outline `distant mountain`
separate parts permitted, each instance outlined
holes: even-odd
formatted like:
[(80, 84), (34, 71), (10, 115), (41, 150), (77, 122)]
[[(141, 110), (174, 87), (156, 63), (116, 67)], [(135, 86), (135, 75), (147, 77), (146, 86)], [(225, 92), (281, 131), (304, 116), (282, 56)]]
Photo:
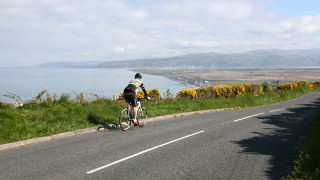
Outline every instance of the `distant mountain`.
[(90, 67), (101, 68), (140, 68), (157, 67), (180, 68), (192, 68), (190, 67), (199, 68), (224, 69), (241, 69), (264, 68), (293, 68), (320, 67), (320, 49), (309, 49), (287, 50), (268, 49), (270, 50), (261, 50), (249, 51), (238, 53), (225, 54), (212, 52), (206, 53), (191, 54), (171, 57), (129, 60), (121, 61), (103, 62), (99, 61), (89, 62), (53, 62), (42, 64), (39, 66), (41, 67), (76, 68)]
[(39, 67), (46, 67), (63, 68), (79, 68), (90, 67), (94, 67), (99, 65), (103, 63), (102, 61), (95, 61), (91, 62), (87, 61), (89, 62), (52, 62), (41, 64), (40, 63)]
[(133, 68), (156, 67), (173, 67), (177, 68), (190, 67), (196, 67), (220, 69), (226, 69), (269, 68), (292, 68), (315, 67), (320, 67), (320, 49), (311, 49), (289, 50), (281, 50), (272, 49), (268, 50), (259, 50), (228, 54), (209, 52), (211, 53), (202, 53), (185, 55), (165, 58), (144, 59), (136, 60), (116, 61), (103, 63), (97, 66), (103, 68)]

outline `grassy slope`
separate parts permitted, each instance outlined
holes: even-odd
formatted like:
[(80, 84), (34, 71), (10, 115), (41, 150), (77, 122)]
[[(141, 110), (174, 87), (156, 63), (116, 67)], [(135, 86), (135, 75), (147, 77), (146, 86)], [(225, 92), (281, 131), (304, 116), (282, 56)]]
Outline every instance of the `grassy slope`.
[(290, 176), (287, 177), (287, 179), (309, 179), (311, 180), (320, 179), (320, 126), (320, 113), (319, 111), (318, 115), (314, 121), (313, 128), (312, 126), (311, 132), (300, 152), (298, 159), (294, 164), (294, 168), (293, 171)]
[(204, 99), (192, 100), (191, 103), (187, 100), (176, 102), (171, 102), (169, 103), (165, 101), (159, 102), (155, 104), (150, 103), (145, 106), (149, 109), (149, 114), (152, 116), (157, 116), (176, 113), (181, 112), (186, 112), (202, 110), (211, 109), (238, 107), (244, 108), (247, 107), (253, 107), (276, 103), (296, 98), (304, 95), (312, 91), (307, 88), (300, 88), (293, 91), (281, 92), (273, 92), (267, 93), (261, 96), (250, 96), (238, 97), (226, 99)]
[[(48, 105), (44, 104), (40, 105), (27, 105), (18, 108), (0, 107), (0, 144), (8, 143), (37, 137), (46, 136), (69, 131), (95, 126), (98, 124), (102, 124), (117, 123), (119, 112), (127, 105), (123, 102), (116, 102), (106, 99), (99, 99), (89, 103), (80, 104), (69, 100), (59, 101)], [(234, 107), (251, 107), (271, 104), (296, 98), (312, 91), (307, 88), (301, 88), (293, 91), (281, 92), (271, 92), (264, 95), (255, 97), (253, 96), (238, 97), (226, 99), (201, 99), (189, 101), (188, 100), (176, 101), (144, 102), (144, 105), (148, 108), (149, 117), (186, 112), (209, 109), (214, 109)]]
[(106, 99), (100, 99), (90, 103), (79, 104), (71, 102), (72, 101), (61, 103), (55, 103), (51, 105), (27, 105), (16, 109), (10, 108), (0, 108), (0, 144), (49, 135), (95, 126), (98, 122), (113, 122), (117, 119), (118, 113), (125, 105), (124, 103), (115, 103)]

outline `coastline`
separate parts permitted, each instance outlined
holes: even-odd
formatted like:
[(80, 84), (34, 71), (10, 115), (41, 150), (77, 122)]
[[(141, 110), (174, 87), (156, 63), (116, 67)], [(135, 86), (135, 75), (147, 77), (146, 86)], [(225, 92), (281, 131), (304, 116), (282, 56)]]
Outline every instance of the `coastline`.
[(139, 72), (147, 74), (156, 76), (160, 76), (168, 79), (174, 81), (178, 82), (186, 87), (186, 88), (190, 89), (196, 89), (204, 87), (209, 86), (212, 84), (208, 82), (206, 83), (205, 84), (205, 80), (197, 79), (190, 77), (174, 77), (162, 72), (158, 73), (154, 72), (153, 69), (148, 68), (146, 69), (128, 69), (128, 71)]
[[(21, 97), (22, 103), (26, 101), (32, 100), (39, 95), (38, 94), (44, 90), (48, 90), (50, 97), (54, 94), (59, 98), (63, 93), (72, 96), (78, 95), (83, 92), (86, 98), (91, 94), (112, 99), (114, 95), (119, 96), (128, 82), (135, 74), (127, 68), (125, 69), (90, 68), (29, 68), (27, 69), (20, 69), (0, 70), (0, 82), (2, 85), (0, 88), (0, 102), (14, 104), (16, 100), (3, 96), (11, 93)], [(149, 89), (159, 88), (160, 93), (165, 93), (168, 88), (173, 92), (177, 92), (187, 87), (175, 80), (160, 76), (154, 76), (144, 80)], [(44, 93), (43, 98), (48, 97)]]

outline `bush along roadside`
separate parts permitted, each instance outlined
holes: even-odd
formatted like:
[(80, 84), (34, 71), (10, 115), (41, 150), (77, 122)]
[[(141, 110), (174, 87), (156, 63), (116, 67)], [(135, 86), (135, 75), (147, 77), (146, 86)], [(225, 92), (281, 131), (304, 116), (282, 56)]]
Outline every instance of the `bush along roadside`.
[[(16, 95), (11, 94), (20, 104), (16, 107), (10, 104), (0, 103), (0, 144), (8, 143), (32, 138), (51, 135), (59, 133), (97, 126), (99, 124), (109, 124), (117, 122), (120, 110), (127, 106), (121, 95), (117, 101), (96, 96), (93, 98), (85, 97), (83, 93), (77, 94), (75, 98), (71, 98), (69, 94), (64, 94), (59, 97), (55, 94), (49, 94), (47, 90), (39, 93), (37, 97), (30, 101), (22, 103)], [(244, 108), (276, 103), (283, 101), (290, 100), (314, 91), (319, 91), (320, 83), (313, 83), (312, 88), (309, 83), (308, 86), (303, 85), (288, 89), (274, 89), (269, 92), (263, 93), (262, 88), (258, 85), (211, 86), (206, 88), (191, 90), (181, 90), (175, 98), (169, 90), (161, 97), (158, 89), (149, 90), (148, 93), (152, 100), (144, 103), (148, 110), (148, 116), (151, 117), (178, 113), (202, 110), (239, 107)], [(138, 96), (143, 96), (142, 92), (138, 92)]]
[(320, 125), (320, 113), (319, 111), (318, 115), (314, 121), (311, 131), (311, 132), (302, 148), (299, 154), (297, 161), (294, 162), (294, 166), (293, 170), (289, 176), (285, 179), (291, 180), (292, 179), (306, 179), (311, 180), (316, 179), (320, 179)]

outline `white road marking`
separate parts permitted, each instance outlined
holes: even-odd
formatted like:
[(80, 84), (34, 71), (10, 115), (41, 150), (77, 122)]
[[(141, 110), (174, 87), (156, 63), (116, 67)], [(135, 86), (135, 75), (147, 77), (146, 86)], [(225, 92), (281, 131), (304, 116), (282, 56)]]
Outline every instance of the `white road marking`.
[(286, 110), (286, 108), (281, 108), (283, 109), (278, 109), (270, 111), (270, 112), (274, 112), (279, 111)]
[(232, 121), (235, 122), (240, 121), (246, 119), (257, 116), (264, 114), (265, 113), (260, 113), (258, 114), (257, 114), (246, 117), (236, 120)]
[(154, 147), (143, 151), (132, 155), (122, 159), (115, 161), (111, 163), (98, 168), (87, 172), (87, 174), (91, 174), (98, 171), (103, 169), (114, 165), (119, 163), (130, 159), (143, 154), (148, 152), (159, 148), (170, 144), (187, 138), (204, 132), (205, 131), (199, 131), (199, 132), (188, 135), (171, 141)]

